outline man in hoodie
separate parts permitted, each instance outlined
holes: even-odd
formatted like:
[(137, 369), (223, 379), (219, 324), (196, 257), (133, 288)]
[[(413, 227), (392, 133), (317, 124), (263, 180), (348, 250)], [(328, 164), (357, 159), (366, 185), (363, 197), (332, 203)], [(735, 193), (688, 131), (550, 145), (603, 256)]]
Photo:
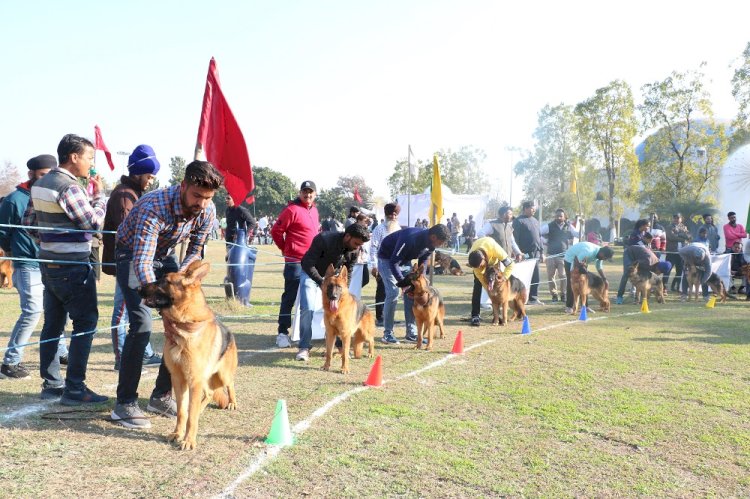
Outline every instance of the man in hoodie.
[[(24, 345), (28, 342), (41, 317), (43, 300), (43, 287), (39, 265), (36, 261), (14, 260), (13, 282), (19, 295), (21, 313), (12, 331), (0, 370), (0, 379), (5, 378), (26, 379), (30, 374), (21, 363), (23, 359)], [(16, 190), (7, 196), (0, 207), (0, 224), (21, 225), (23, 215), (27, 208), (30, 198), (30, 190), (33, 184), (58, 164), (52, 155), (41, 155), (30, 159), (27, 163), (29, 180), (17, 186)], [(8, 256), (31, 259), (37, 259), (38, 245), (25, 229), (15, 227), (0, 227), (0, 246)], [(62, 339), (58, 344), (57, 357), (65, 362), (67, 358), (67, 343)]]
[[(121, 176), (120, 183), (115, 188), (108, 199), (104, 223), (102, 262), (102, 272), (112, 276), (116, 276), (115, 256), (115, 234), (107, 232), (116, 232), (133, 207), (153, 181), (160, 168), (160, 164), (153, 149), (147, 145), (138, 145), (129, 157), (128, 166), (128, 175)], [(114, 371), (119, 371), (120, 367), (122, 350), (127, 332), (128, 315), (124, 297), (121, 287), (116, 281), (115, 285), (113, 309), (111, 320), (111, 334), (115, 359)], [(161, 365), (161, 357), (153, 351), (150, 341), (146, 346), (143, 365)]]
[(301, 184), (298, 197), (289, 203), (287, 207), (282, 210), (271, 230), (271, 235), (276, 246), (281, 250), (285, 260), (284, 275), (284, 288), (279, 311), (276, 344), (278, 348), (288, 348), (292, 346), (289, 336), (289, 329), (292, 324), (292, 309), (296, 300), (302, 271), (301, 262), (302, 258), (309, 248), (313, 239), (319, 233), (319, 214), (314, 202), (316, 195), (316, 186), (314, 182), (307, 180)]

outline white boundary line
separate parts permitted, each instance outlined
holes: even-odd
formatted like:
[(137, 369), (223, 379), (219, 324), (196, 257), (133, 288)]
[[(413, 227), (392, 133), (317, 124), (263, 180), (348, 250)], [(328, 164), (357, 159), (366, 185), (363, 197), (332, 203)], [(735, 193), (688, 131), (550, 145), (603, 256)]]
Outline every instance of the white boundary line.
[[(260, 470), (280, 453), (284, 446), (268, 446), (259, 452), (248, 467), (241, 472), (239, 476), (220, 493), (214, 497), (218, 499), (224, 499), (233, 498), (237, 487)], [(309, 429), (313, 422), (324, 415), (331, 409), (354, 395), (371, 388), (367, 386), (361, 386), (340, 394), (313, 412), (309, 417), (293, 426), (292, 431), (294, 435), (298, 435)], [(383, 385), (416, 376), (421, 373), (438, 367), (459, 356), (453, 354), (449, 354), (442, 358), (414, 371), (400, 375), (390, 380), (383, 381)], [(513, 339), (527, 335), (513, 335), (484, 340), (465, 348), (465, 352), (496, 342), (502, 339)], [(571, 320), (539, 328), (535, 331), (540, 332), (580, 323), (580, 320)], [(615, 315), (601, 316), (594, 318), (590, 318), (585, 322), (643, 314), (639, 311)], [(675, 309), (659, 309), (658, 312), (674, 310)]]

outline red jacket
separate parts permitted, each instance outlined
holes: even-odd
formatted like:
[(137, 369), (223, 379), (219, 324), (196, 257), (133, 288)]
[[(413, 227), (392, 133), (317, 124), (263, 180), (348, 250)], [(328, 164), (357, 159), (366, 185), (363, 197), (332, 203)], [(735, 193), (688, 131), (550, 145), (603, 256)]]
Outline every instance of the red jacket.
[(275, 244), (282, 252), (287, 262), (300, 262), (312, 243), (313, 238), (319, 233), (319, 214), (315, 205), (309, 208), (302, 204), (301, 199), (297, 198), (289, 202), (288, 206), (282, 210), (271, 230), (271, 235)]

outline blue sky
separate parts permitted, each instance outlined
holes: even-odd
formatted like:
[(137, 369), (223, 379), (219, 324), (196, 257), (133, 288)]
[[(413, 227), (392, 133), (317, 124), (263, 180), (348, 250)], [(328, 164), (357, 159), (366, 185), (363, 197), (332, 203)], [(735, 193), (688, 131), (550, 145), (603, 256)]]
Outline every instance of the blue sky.
[[(665, 78), (673, 70), (695, 69), (705, 59), (713, 82), (710, 88), (718, 117), (731, 118), (737, 110), (729, 90), (730, 66), (750, 40), (750, 2), (734, 3), (723, 10), (695, 1), (553, 2), (445, 1), (441, 0), (206, 2), (183, 1), (71, 2), (3, 2), (0, 8), (0, 44), (3, 48), (4, 77), (0, 81), (0, 160), (23, 166), (30, 156), (54, 152), (61, 136), (73, 132), (93, 138), (93, 126), (99, 124), (111, 151), (129, 151), (142, 142), (153, 146), (166, 169), (170, 156), (192, 157), (208, 61), (215, 56), (224, 91), (244, 133), (252, 162), (284, 172), (296, 183), (309, 178), (322, 187), (332, 187), (339, 175), (362, 174), (378, 194), (387, 196), (386, 180), (397, 160), (405, 157), (409, 143), (418, 158), (428, 159), (435, 150), (473, 144), (489, 153), (485, 166), (489, 185), (507, 199), (511, 158), (506, 146), (530, 147), (537, 111), (546, 104), (577, 103), (616, 77), (628, 81), (636, 91), (645, 83)], [(100, 156), (99, 170), (106, 168)]]

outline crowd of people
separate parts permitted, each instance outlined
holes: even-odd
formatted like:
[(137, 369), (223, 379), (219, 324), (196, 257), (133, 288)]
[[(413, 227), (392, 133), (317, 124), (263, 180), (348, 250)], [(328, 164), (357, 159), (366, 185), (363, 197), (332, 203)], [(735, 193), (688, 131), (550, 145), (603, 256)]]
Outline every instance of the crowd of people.
[[(219, 231), (226, 243), (237, 243), (237, 228), (245, 228), (249, 243), (259, 236), (270, 238), (282, 253), (284, 285), (277, 320), (276, 347), (291, 348), (292, 311), (299, 295), (300, 331), (296, 360), (309, 361), (316, 292), (329, 265), (347, 268), (350, 276), (356, 264), (363, 264), (362, 285), (376, 279), (376, 325), (383, 328), (382, 343), (400, 344), (394, 321), (399, 296), (403, 296), (405, 331), (403, 342), (417, 342), (417, 331), (408, 290), (413, 263), (424, 264), (438, 248), (447, 247), (457, 254), (463, 240), (474, 275), (470, 320), (472, 326), (480, 326), (480, 300), (486, 267), (499, 265), (507, 278), (518, 261), (530, 260), (534, 262), (527, 304), (539, 307), (540, 265), (545, 264), (551, 301), (564, 303), (566, 313), (574, 312), (570, 276), (575, 260), (591, 263), (606, 284), (602, 262), (612, 258), (614, 250), (589, 233), (582, 237), (582, 219), (569, 220), (564, 209), (557, 209), (551, 221), (539, 223), (534, 202), (524, 202), (517, 217), (509, 206), (499, 208), (498, 215), (478, 230), (471, 215), (462, 224), (456, 212), (442, 224), (426, 227), (421, 219), (412, 227), (402, 227), (398, 221), (400, 205), (387, 203), (380, 223), (367, 209), (352, 206), (343, 224), (331, 215), (321, 222), (316, 204), (317, 186), (308, 179), (277, 217), (263, 215), (259, 220), (228, 196), (225, 216), (218, 219), (212, 199), (224, 179), (208, 161), (194, 161), (187, 166), (184, 180), (178, 185), (147, 192), (161, 166), (152, 147), (140, 144), (129, 157), (128, 170), (106, 202), (100, 177), (91, 173), (95, 147), (87, 139), (71, 134), (59, 141), (57, 156), (41, 155), (28, 160), (28, 178), (0, 204), (0, 247), (15, 260), (14, 277), (22, 311), (11, 335), (0, 372), (3, 377), (20, 378), (31, 376), (22, 363), (24, 347), (44, 312), (40, 351), (41, 397), (72, 406), (108, 400), (86, 386), (86, 371), (92, 339), (98, 320), (97, 280), (92, 263), (92, 235), (103, 232), (101, 261), (103, 272), (116, 278), (111, 336), (118, 379), (117, 396), (111, 418), (128, 428), (146, 428), (151, 425), (138, 404), (138, 389), (143, 365), (159, 365), (159, 372), (145, 410), (168, 416), (176, 415), (169, 374), (160, 356), (151, 348), (152, 312), (138, 295), (138, 289), (201, 258), (205, 243)], [(624, 242), (623, 273), (617, 292), (617, 303), (623, 303), (629, 266), (636, 262), (662, 277), (666, 288), (673, 267), (676, 271), (671, 290), (679, 286), (684, 297), (687, 283), (680, 276), (686, 262), (699, 268), (703, 284), (711, 273), (711, 254), (718, 252), (719, 232), (708, 213), (694, 235), (686, 229), (679, 212), (665, 229), (655, 214), (638, 222)], [(723, 228), (727, 251), (732, 253), (732, 272), (739, 274), (745, 262), (741, 240), (748, 235), (731, 211)], [(176, 260), (174, 248), (184, 241), (188, 246), (181, 263)], [(61, 340), (67, 321), (73, 323), (69, 342)], [(746, 281), (737, 291), (750, 294)]]

